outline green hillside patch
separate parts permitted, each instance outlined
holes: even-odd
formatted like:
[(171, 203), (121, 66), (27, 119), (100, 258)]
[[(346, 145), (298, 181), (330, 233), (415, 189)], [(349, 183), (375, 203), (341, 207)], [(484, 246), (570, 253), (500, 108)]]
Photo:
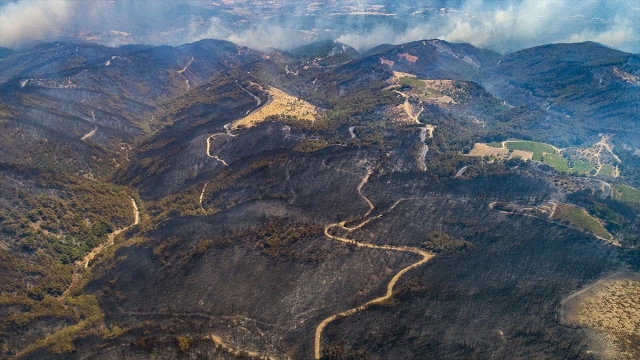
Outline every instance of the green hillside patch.
[(515, 141), (513, 142), (507, 142), (506, 145), (508, 149), (528, 151), (533, 153), (533, 160), (543, 161), (542, 160), (544, 153), (551, 154), (556, 154), (556, 150), (550, 145), (543, 143), (528, 141)]
[(588, 214), (584, 209), (566, 204), (558, 204), (554, 213), (553, 219), (584, 230), (588, 231), (601, 238), (607, 239), (611, 239), (611, 236), (605, 228), (595, 219)]
[(612, 165), (608, 164), (603, 164), (600, 170), (599, 175), (611, 177), (614, 177), (614, 168)]
[(580, 160), (575, 160), (571, 162), (568, 159), (557, 154), (548, 154), (543, 156), (543, 162), (549, 165), (559, 172), (568, 173), (578, 175), (583, 175), (588, 174), (596, 168), (591, 164), (587, 162)]
[(406, 85), (411, 87), (414, 88), (425, 88), (426, 86), (425, 82), (419, 79), (408, 77), (402, 77), (400, 80), (402, 84), (402, 85)]
[(612, 197), (613, 199), (628, 203), (639, 204), (640, 202), (640, 190), (627, 185), (619, 184), (613, 186), (612, 193)]
[[(540, 160), (549, 165), (559, 172), (564, 172), (566, 173), (570, 171), (568, 160), (565, 158), (555, 154), (546, 154)], [(535, 160), (535, 154), (534, 157)]]
[(574, 160), (571, 169), (571, 173), (574, 173), (580, 175), (585, 175), (596, 169), (592, 164), (585, 161), (579, 160)]
[(502, 148), (502, 142), (488, 142), (490, 143), (486, 143), (486, 145), (491, 147), (498, 148)]

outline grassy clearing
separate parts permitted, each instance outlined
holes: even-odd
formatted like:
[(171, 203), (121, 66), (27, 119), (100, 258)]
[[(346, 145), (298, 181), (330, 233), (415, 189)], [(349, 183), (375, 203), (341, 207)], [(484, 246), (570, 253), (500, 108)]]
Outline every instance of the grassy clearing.
[(592, 164), (585, 161), (579, 160), (574, 160), (573, 163), (573, 167), (571, 168), (571, 172), (579, 175), (583, 175), (588, 174), (593, 170), (595, 170), (595, 168)]
[(560, 221), (584, 230), (588, 231), (601, 238), (607, 239), (611, 239), (611, 236), (605, 228), (595, 219), (588, 214), (584, 209), (566, 204), (558, 204), (555, 211), (553, 219)]
[[(543, 156), (541, 160), (549, 165), (559, 172), (564, 172), (566, 173), (570, 171), (568, 160), (565, 158), (555, 154), (548, 154)], [(535, 154), (534, 157), (535, 160)]]
[[(548, 154), (543, 157), (543, 161), (554, 168), (556, 170), (560, 172), (581, 175), (589, 174), (593, 170), (596, 168), (591, 164), (587, 162), (580, 160), (575, 160), (572, 164), (565, 158), (555, 154)], [(574, 165), (571, 168), (570, 165)]]
[(411, 87), (414, 88), (425, 88), (426, 86), (425, 82), (421, 80), (415, 78), (409, 77), (401, 77), (400, 80), (402, 85), (406, 85)]
[(556, 150), (551, 146), (547, 144), (537, 142), (525, 141), (517, 141), (513, 142), (507, 142), (506, 145), (508, 149), (528, 151), (533, 153), (533, 160), (541, 161), (543, 157), (543, 153), (556, 154)]
[(601, 169), (600, 170), (599, 175), (611, 177), (614, 177), (614, 168), (612, 165), (608, 164), (603, 164)]
[(502, 142), (488, 142), (490, 143), (486, 143), (486, 145), (491, 147), (498, 148), (502, 148)]
[(640, 349), (637, 345), (639, 337), (637, 327), (640, 322), (640, 304), (637, 300), (640, 296), (640, 282), (637, 277), (627, 278), (600, 280), (590, 290), (571, 299), (571, 306), (564, 306), (570, 313), (567, 318), (571, 319), (570, 323), (604, 332), (608, 335), (606, 342), (613, 344), (621, 350), (619, 358), (640, 359)]
[(612, 191), (612, 198), (619, 201), (636, 204), (640, 204), (640, 190), (627, 185), (620, 184), (618, 185), (614, 185)]

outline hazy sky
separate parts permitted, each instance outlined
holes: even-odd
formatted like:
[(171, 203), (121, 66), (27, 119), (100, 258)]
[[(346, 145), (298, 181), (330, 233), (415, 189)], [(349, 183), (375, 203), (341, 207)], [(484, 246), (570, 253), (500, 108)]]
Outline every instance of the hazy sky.
[[(594, 41), (629, 52), (640, 53), (640, 2), (633, 0), (435, 0), (428, 1), (382, 0), (326, 1), (326, 7), (309, 7), (310, 1), (277, 0), (285, 6), (278, 9), (261, 6), (258, 1), (237, 1), (237, 6), (224, 6), (221, 1), (103, 0), (88, 1), (74, 0), (0, 0), (0, 46), (17, 48), (41, 41), (48, 41), (62, 38), (77, 41), (90, 41), (111, 45), (118, 45), (126, 43), (179, 44), (206, 38), (226, 39), (244, 45), (260, 48), (272, 47), (286, 49), (319, 38), (331, 37), (362, 50), (384, 43), (400, 43), (422, 39), (438, 38), (453, 42), (466, 42), (505, 53), (545, 43), (564, 42)], [(343, 16), (348, 12), (357, 12), (356, 16)], [(396, 16), (382, 16), (391, 13)]]

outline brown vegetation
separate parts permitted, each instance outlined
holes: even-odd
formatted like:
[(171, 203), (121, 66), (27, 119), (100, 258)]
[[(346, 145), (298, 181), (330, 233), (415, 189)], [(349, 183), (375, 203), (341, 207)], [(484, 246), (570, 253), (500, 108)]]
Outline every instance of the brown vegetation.
[(249, 128), (258, 124), (271, 116), (291, 116), (312, 122), (318, 117), (318, 109), (311, 104), (299, 98), (290, 95), (274, 87), (270, 87), (264, 91), (269, 92), (270, 99), (266, 104), (242, 119), (233, 122), (232, 128)]

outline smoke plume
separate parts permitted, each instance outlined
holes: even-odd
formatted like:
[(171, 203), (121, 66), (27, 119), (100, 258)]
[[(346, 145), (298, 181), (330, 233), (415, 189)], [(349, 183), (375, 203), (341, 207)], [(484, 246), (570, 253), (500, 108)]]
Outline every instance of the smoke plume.
[[(0, 46), (17, 48), (39, 41), (48, 41), (63, 38), (113, 45), (128, 43), (168, 44), (175, 45), (205, 38), (223, 39), (258, 49), (271, 48), (287, 49), (323, 38), (332, 38), (362, 50), (384, 43), (397, 44), (415, 40), (437, 38), (453, 42), (464, 42), (506, 53), (541, 44), (563, 42), (595, 41), (627, 52), (640, 53), (640, 4), (633, 0), (435, 0), (416, 2), (408, 0), (357, 0), (323, 3), (308, 1), (277, 0), (271, 9), (248, 2), (210, 4), (202, 1), (108, 0), (83, 1), (73, 0), (0, 0)], [(235, 6), (244, 6), (243, 11), (235, 11)], [(395, 12), (397, 16), (383, 16)], [(387, 13), (380, 13), (381, 6)]]

